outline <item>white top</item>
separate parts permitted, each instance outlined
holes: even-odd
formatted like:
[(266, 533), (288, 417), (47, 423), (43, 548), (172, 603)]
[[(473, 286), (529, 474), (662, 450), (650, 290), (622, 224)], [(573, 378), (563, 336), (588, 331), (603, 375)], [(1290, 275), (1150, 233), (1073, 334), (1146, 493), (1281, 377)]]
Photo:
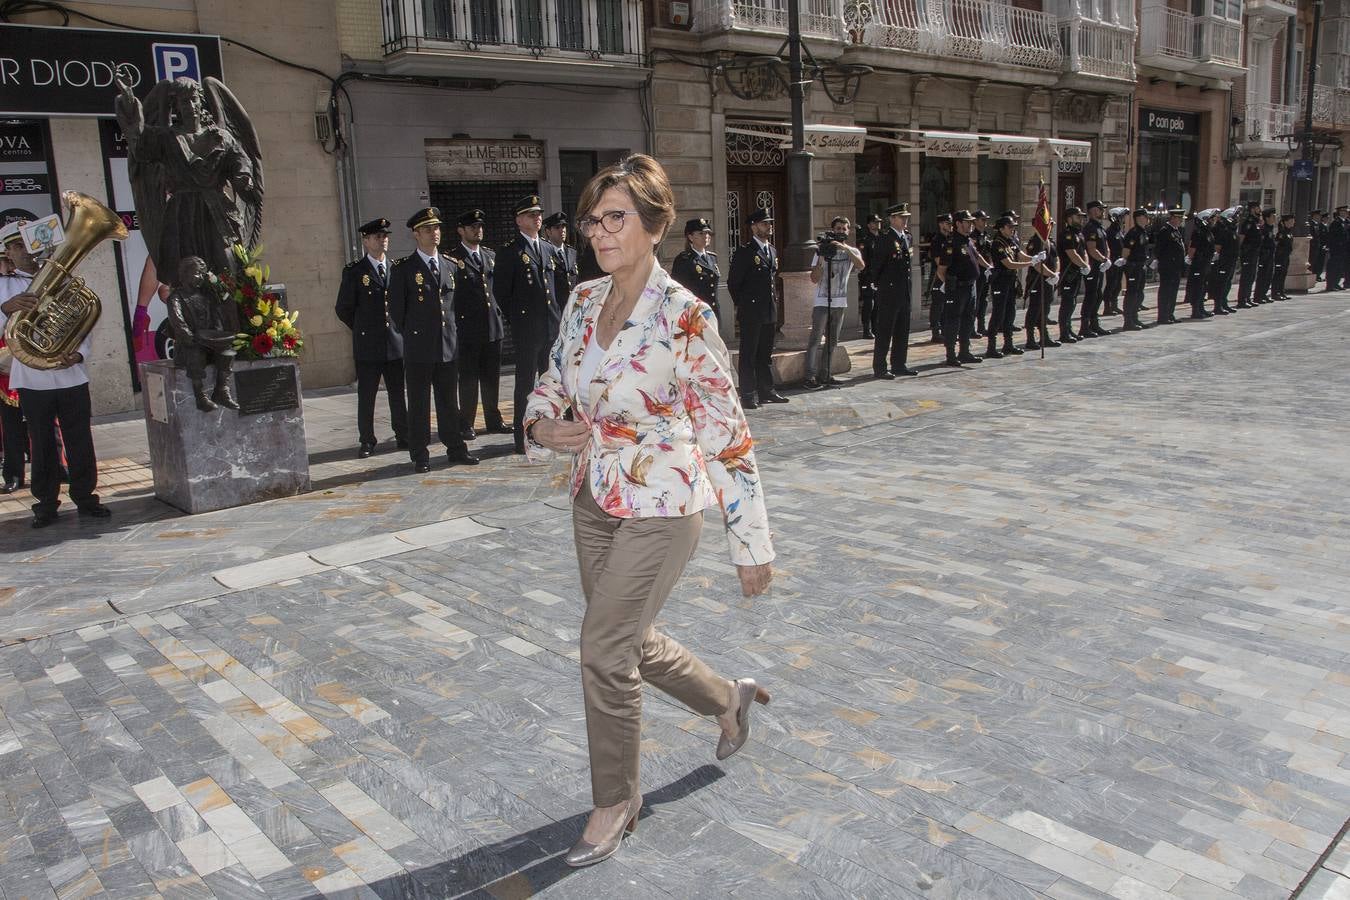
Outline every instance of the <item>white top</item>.
[[(89, 382), (86, 365), (83, 361), (65, 369), (41, 370), (28, 367), (16, 358), (12, 360), (10, 368), (10, 389), (52, 390), (79, 386)], [(32, 280), (33, 275), (17, 272), (12, 276), (0, 278), (0, 305), (14, 296), (27, 290)], [(78, 349), (86, 362), (91, 354), (91, 342), (88, 334)], [(7, 316), (0, 310), (0, 332), (7, 325)]]
[(600, 346), (598, 336), (593, 332), (578, 370), (578, 396), (584, 396), (588, 404), (593, 403), (595, 398), (590, 396), (591, 386), (600, 364), (606, 353), (606, 349)]
[[(848, 283), (849, 277), (854, 267), (853, 257), (842, 251), (821, 274), (821, 280), (816, 286), (815, 307), (847, 308)], [(820, 262), (819, 254), (814, 254), (811, 264), (813, 270)], [(827, 279), (828, 274), (832, 274), (832, 279)]]

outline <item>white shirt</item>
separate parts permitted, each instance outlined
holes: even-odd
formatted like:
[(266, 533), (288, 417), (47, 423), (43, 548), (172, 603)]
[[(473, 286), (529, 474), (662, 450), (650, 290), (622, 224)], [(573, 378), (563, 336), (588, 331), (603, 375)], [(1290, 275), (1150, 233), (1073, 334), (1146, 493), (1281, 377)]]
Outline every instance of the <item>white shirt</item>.
[[(606, 353), (606, 349), (600, 346), (597, 334), (593, 332), (578, 370), (578, 395), (583, 397), (586, 403), (593, 403), (595, 398), (591, 396), (592, 383), (601, 362)], [(599, 385), (599, 389), (603, 391), (603, 385)]]
[[(813, 306), (818, 307), (828, 307), (832, 309), (847, 308), (848, 280), (854, 266), (853, 258), (844, 251), (840, 251), (838, 255), (822, 273), (820, 282), (816, 284), (816, 294)], [(811, 264), (813, 270), (820, 262), (819, 254), (814, 254)], [(827, 281), (827, 275), (832, 274), (833, 278)]]
[(528, 242), (535, 253), (542, 261), (542, 253), (539, 238), (532, 238), (523, 232), (520, 232), (521, 236)]
[(441, 275), (441, 261), (438, 257), (429, 255), (425, 253), (418, 248), (417, 252), (427, 266), (437, 273), (439, 278)]
[(383, 269), (386, 278), (388, 274), (388, 267), (386, 259), (377, 259), (367, 253), (367, 258), (373, 268), (378, 272), (379, 272)]
[[(89, 382), (85, 361), (64, 369), (45, 370), (30, 368), (16, 358), (11, 361), (10, 374), (10, 389), (52, 390), (75, 387)], [(0, 278), (0, 305), (14, 296), (27, 290), (34, 276), (17, 271), (12, 277)], [(91, 353), (91, 342), (88, 334), (77, 349), (86, 361)], [(0, 332), (6, 327), (7, 316), (0, 310)]]
[(753, 238), (761, 249), (762, 253), (767, 257), (771, 253), (769, 244), (757, 238)]
[(461, 245), (467, 254), (472, 258), (476, 258), (481, 266), (482, 257), (480, 251), (481, 245), (473, 248), (461, 241)]

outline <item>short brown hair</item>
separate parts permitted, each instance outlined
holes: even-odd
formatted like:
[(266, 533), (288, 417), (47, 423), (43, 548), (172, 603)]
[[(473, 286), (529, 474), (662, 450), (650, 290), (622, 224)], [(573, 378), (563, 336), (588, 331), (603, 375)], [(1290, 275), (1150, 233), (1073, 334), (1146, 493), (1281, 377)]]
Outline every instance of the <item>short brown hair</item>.
[(674, 197), (669, 178), (660, 163), (647, 154), (633, 154), (599, 172), (587, 183), (580, 197), (576, 212), (577, 220), (593, 214), (601, 196), (610, 188), (619, 187), (629, 192), (645, 230), (663, 240), (676, 215)]

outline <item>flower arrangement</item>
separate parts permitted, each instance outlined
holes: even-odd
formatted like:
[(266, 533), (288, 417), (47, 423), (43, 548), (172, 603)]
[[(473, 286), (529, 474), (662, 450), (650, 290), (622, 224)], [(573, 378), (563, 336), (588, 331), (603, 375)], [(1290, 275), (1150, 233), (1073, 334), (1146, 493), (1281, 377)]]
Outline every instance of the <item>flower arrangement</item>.
[(270, 268), (260, 263), (262, 246), (248, 250), (237, 244), (232, 249), (238, 263), (239, 273), (209, 274), (208, 280), (222, 298), (232, 300), (239, 308), (240, 331), (236, 334), (234, 345), (238, 359), (253, 360), (284, 357), (298, 357), (304, 341), (296, 325), (299, 313), (284, 309), (277, 294), (266, 290), (265, 285), (270, 275)]

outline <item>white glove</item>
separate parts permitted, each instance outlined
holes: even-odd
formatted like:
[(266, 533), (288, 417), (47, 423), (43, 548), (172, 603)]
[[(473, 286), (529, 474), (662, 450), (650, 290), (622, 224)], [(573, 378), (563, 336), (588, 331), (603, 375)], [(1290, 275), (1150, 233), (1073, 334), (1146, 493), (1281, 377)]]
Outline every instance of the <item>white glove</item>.
[(1032, 257), (1032, 261), (1038, 264), (1044, 262), (1047, 257), (1047, 253), (1044, 251), (1039, 251), (1036, 255)]
[(1120, 257), (1115, 259), (1112, 263), (1113, 266), (1117, 268), (1124, 267), (1127, 262), (1124, 257)]
[(1192, 262), (1193, 256), (1187, 256), (1185, 259), (1185, 265), (1190, 266)]
[(1150, 269), (1156, 272), (1159, 268), (1159, 263), (1157, 259), (1150, 261)]
[(1108, 272), (1112, 265), (1111, 261), (1105, 260), (1098, 266), (1100, 274), (1104, 274)]
[(1085, 276), (1089, 276), (1091, 273), (1091, 268), (1087, 266), (1082, 266), (1084, 267), (1080, 267), (1080, 273)]
[(1060, 280), (1060, 275), (1054, 275), (1046, 278), (1046, 284), (1052, 287), (1057, 286)]
[(945, 290), (945, 283), (940, 281), (937, 287), (937, 292), (945, 295), (946, 291)]

